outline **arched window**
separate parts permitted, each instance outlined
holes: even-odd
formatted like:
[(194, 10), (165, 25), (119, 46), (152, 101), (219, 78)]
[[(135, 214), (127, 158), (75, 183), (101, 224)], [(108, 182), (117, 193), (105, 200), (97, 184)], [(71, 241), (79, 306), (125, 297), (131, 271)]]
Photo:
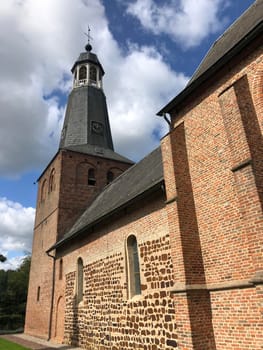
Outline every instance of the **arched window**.
[(140, 269), (138, 251), (137, 241), (136, 236), (132, 235), (128, 237), (127, 242), (127, 256), (128, 274), (128, 278), (129, 296), (131, 299), (134, 295), (138, 295), (141, 294), (141, 286), (140, 273)]
[(112, 171), (108, 171), (107, 174), (107, 184), (111, 183), (114, 179), (114, 175)]
[(63, 261), (64, 260), (60, 259), (59, 264), (59, 280), (62, 280), (63, 274)]
[(93, 66), (91, 66), (90, 69), (90, 74), (89, 78), (90, 76), (90, 81), (95, 82), (96, 84), (97, 80), (97, 71), (95, 67)]
[(52, 192), (55, 188), (55, 169), (52, 169), (49, 179), (49, 192)]
[(96, 182), (95, 174), (95, 170), (92, 168), (91, 167), (88, 171), (88, 185), (93, 186), (95, 186)]
[(77, 265), (77, 302), (80, 303), (83, 299), (83, 280), (84, 276), (83, 269), (83, 262), (82, 258), (78, 258)]
[(41, 300), (40, 299), (40, 286), (38, 286), (37, 293), (37, 301)]
[(87, 70), (86, 66), (81, 66), (79, 70), (79, 80), (85, 80), (87, 77)]
[(41, 192), (40, 197), (41, 201), (44, 201), (45, 200), (46, 192), (46, 180), (44, 180), (41, 187)]

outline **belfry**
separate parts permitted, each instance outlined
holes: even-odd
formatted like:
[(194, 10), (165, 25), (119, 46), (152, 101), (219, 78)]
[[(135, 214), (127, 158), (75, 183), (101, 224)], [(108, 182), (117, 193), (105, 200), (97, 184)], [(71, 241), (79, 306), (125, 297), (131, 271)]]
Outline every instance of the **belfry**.
[(96, 55), (90, 51), (93, 49), (89, 43), (86, 47), (86, 52), (81, 53), (79, 57), (72, 67), (73, 79), (73, 88), (69, 96), (68, 101), (64, 124), (61, 137), (60, 148), (68, 148), (75, 149), (81, 146), (83, 151), (85, 148), (88, 152), (92, 150), (94, 152), (100, 148), (104, 149), (113, 150), (113, 145), (105, 96), (103, 90), (103, 86), (102, 82), (104, 71)]

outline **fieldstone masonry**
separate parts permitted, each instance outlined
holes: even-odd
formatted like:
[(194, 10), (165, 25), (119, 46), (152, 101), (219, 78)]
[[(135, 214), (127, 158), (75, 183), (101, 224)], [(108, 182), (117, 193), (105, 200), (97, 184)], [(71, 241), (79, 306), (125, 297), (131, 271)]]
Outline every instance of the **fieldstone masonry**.
[(120, 252), (94, 262), (84, 267), (85, 277), (85, 288), (83, 305), (77, 305), (75, 297), (74, 286), (76, 282), (76, 272), (66, 274), (66, 305), (65, 328), (65, 341), (70, 344), (79, 344), (87, 349), (173, 349), (177, 347), (177, 340), (174, 303), (170, 288), (173, 284), (173, 268), (169, 248), (169, 234), (152, 241), (143, 242), (139, 245), (142, 279), (146, 282), (142, 283), (143, 296), (136, 296), (131, 299), (127, 299), (127, 285), (126, 280), (125, 254)]

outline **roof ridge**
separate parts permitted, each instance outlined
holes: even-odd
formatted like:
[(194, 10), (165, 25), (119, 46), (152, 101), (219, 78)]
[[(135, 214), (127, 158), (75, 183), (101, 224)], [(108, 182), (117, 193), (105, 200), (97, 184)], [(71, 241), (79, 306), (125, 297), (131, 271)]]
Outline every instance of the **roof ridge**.
[[(252, 7), (256, 6), (256, 2), (263, 1), (261, 0), (255, 0), (253, 4), (248, 7), (240, 16), (233, 21), (221, 35), (215, 40), (211, 46), (212, 48), (222, 37), (226, 36), (227, 33), (240, 21), (242, 17), (246, 15), (246, 13), (252, 9)], [(210, 50), (209, 48), (209, 50), (208, 53)]]
[(218, 36), (216, 40), (211, 44), (208, 50), (204, 56), (200, 63), (195, 70), (192, 75), (191, 78), (187, 84), (187, 86), (191, 85), (191, 84), (195, 79), (196, 74), (198, 73), (199, 69), (203, 64), (205, 60), (206, 60), (208, 56), (218, 43), (232, 31), (234, 26), (235, 26), (243, 19), (246, 14), (252, 10), (252, 8), (256, 6), (256, 4), (263, 0), (255, 0), (255, 2), (251, 5), (237, 18), (224, 30), (222, 34)]
[(236, 20), (235, 20), (213, 44), (208, 51), (195, 71), (185, 88), (169, 102), (156, 114), (161, 117), (165, 113), (170, 113), (170, 111), (181, 103), (202, 84), (232, 59), (245, 47), (254, 40), (258, 39), (262, 32), (262, 22), (263, 0), (257, 0)]

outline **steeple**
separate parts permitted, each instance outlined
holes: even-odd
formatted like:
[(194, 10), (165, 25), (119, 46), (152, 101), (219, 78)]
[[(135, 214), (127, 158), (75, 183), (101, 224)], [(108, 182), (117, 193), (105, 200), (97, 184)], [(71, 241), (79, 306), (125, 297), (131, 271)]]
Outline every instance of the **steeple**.
[(92, 52), (92, 47), (89, 42), (85, 48), (87, 52), (82, 52), (72, 67), (73, 81), (73, 87), (68, 99), (68, 101), (65, 118), (60, 141), (59, 149), (72, 148), (79, 148), (86, 153), (96, 153), (96, 149), (102, 152), (109, 150), (114, 151), (105, 96), (103, 90), (103, 85), (102, 80), (104, 73), (103, 68), (96, 55)]

